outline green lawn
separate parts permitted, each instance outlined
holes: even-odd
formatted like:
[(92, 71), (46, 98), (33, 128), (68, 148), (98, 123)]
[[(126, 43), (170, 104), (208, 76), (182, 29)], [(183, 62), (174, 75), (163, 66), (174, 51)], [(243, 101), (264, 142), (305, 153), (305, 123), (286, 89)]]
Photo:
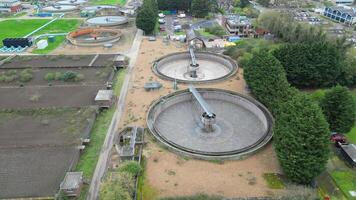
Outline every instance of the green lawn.
[(146, 161), (144, 156), (142, 156), (141, 165), (143, 172), (138, 178), (137, 198), (137, 200), (156, 200), (158, 195), (158, 191), (149, 184), (146, 178)]
[(272, 173), (265, 173), (263, 176), (265, 180), (266, 181), (269, 188), (274, 189), (281, 189), (285, 188), (285, 186), (282, 180), (278, 174)]
[(125, 5), (127, 0), (92, 0), (91, 3), (91, 4), (96, 5), (118, 5), (123, 6)]
[(0, 39), (1, 41), (6, 38), (9, 37), (22, 37), (26, 35), (35, 29), (43, 25), (49, 21), (51, 20), (46, 19), (42, 19), (28, 20), (24, 20), (8, 19), (10, 20), (5, 20), (0, 22)]
[[(346, 134), (346, 136), (350, 143), (352, 143), (356, 144), (356, 123), (350, 132)], [(353, 89), (352, 93), (354, 100), (356, 106), (356, 91), (354, 90)]]
[(208, 32), (207, 33), (204, 29), (201, 29), (197, 30), (200, 35), (202, 36), (209, 37), (214, 36), (214, 35)]
[(344, 194), (344, 195), (348, 197), (348, 199), (352, 199), (356, 199), (355, 197), (353, 198), (352, 197), (349, 192), (350, 191), (356, 191), (356, 174), (354, 173), (350, 170), (345, 170), (347, 171), (335, 171), (331, 172), (331, 177), (332, 177), (336, 184), (341, 190)]
[[(50, 21), (49, 19), (29, 19), (21, 20), (12, 19), (8, 20), (2, 21), (0, 23), (0, 42), (5, 38), (10, 37), (22, 37), (26, 35), (32, 31)], [(81, 20), (67, 19), (61, 19), (52, 23), (33, 35), (47, 34), (54, 33), (66, 33), (76, 29), (80, 24)], [(49, 44), (47, 48), (40, 50), (34, 50), (33, 53), (40, 54), (45, 54), (55, 49), (65, 40), (65, 36), (57, 36), (55, 42)]]
[[(75, 171), (82, 171), (85, 179), (89, 181), (93, 174), (99, 157), (101, 148), (106, 136), (106, 134), (110, 124), (115, 111), (115, 106), (109, 109), (100, 113), (97, 118), (94, 124), (93, 128), (91, 132), (91, 140), (89, 144), (86, 148), (84, 152), (81, 156)], [(117, 74), (115, 84), (113, 89), (116, 96), (118, 96), (120, 93), (126, 72), (126, 70), (120, 70)], [(86, 199), (87, 192), (88, 190), (88, 186), (85, 186), (82, 191), (80, 195), (79, 200)]]

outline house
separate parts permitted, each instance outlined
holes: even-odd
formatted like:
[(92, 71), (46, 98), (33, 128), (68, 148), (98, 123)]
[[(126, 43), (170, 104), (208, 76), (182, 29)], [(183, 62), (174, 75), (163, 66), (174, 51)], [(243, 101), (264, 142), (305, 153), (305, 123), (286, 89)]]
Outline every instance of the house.
[(198, 49), (205, 48), (205, 43), (203, 38), (197, 35), (193, 29), (187, 29), (186, 32), (186, 40), (188, 44), (189, 45), (194, 47)]
[(60, 186), (60, 190), (64, 192), (68, 197), (79, 197), (80, 195), (80, 190), (83, 183), (83, 173), (81, 172), (67, 172), (64, 179), (61, 183)]
[(99, 106), (101, 108), (110, 108), (113, 103), (115, 98), (114, 97), (113, 90), (99, 90), (95, 98), (95, 104)]
[(120, 68), (126, 68), (129, 63), (127, 62), (129, 61), (127, 57), (123, 55), (120, 54), (116, 56), (114, 60), (114, 65), (117, 70)]
[(22, 6), (20, 1), (18, 0), (0, 0), (0, 12), (7, 12), (16, 13), (21, 11), (22, 10)]
[(340, 6), (336, 7), (326, 7), (324, 10), (324, 11), (323, 15), (331, 19), (350, 26), (354, 24), (356, 24), (356, 8), (353, 8), (345, 6)]
[(235, 15), (228, 15), (223, 17), (223, 23), (228, 32), (231, 34), (237, 35), (241, 37), (248, 37), (252, 32), (253, 34), (253, 28), (252, 24), (249, 19), (245, 16)]

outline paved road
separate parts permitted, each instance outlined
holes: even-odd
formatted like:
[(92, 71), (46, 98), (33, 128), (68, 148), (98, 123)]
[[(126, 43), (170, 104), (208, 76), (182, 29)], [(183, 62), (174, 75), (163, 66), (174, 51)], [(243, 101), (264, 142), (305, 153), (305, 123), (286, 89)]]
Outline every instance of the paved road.
[(134, 66), (136, 62), (143, 34), (142, 30), (138, 30), (135, 37), (133, 44), (130, 51), (127, 55), (130, 59), (130, 62), (128, 68), (127, 74), (126, 74), (119, 98), (118, 99), (116, 110), (113, 117), (109, 128), (103, 145), (101, 149), (100, 155), (98, 161), (90, 186), (87, 198), (87, 200), (97, 200), (98, 196), (99, 188), (101, 180), (107, 168), (108, 160), (110, 151), (112, 147), (115, 133), (118, 128), (118, 123), (122, 116), (124, 109), (125, 101), (128, 90), (129, 83), (133, 70)]

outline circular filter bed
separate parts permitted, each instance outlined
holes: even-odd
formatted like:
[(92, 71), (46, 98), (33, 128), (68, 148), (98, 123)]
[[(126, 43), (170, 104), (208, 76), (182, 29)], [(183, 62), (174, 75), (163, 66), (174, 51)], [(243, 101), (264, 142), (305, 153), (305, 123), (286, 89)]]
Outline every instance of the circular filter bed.
[(63, 5), (78, 5), (83, 4), (87, 2), (86, 0), (64, 0), (56, 2), (56, 4)]
[(56, 5), (52, 6), (45, 7), (41, 10), (48, 12), (68, 12), (73, 11), (77, 9), (78, 9), (78, 7), (73, 5)]
[(159, 59), (154, 63), (153, 67), (153, 71), (161, 78), (173, 81), (176, 80), (177, 82), (188, 83), (201, 83), (220, 80), (227, 78), (234, 74), (238, 68), (237, 64), (230, 58), (226, 56), (218, 54), (207, 52), (199, 52), (195, 53), (196, 61), (198, 65), (196, 78), (191, 77), (189, 72), (188, 72), (192, 62), (191, 56), (189, 52), (183, 52), (181, 53), (176, 53), (170, 54)]
[(69, 33), (66, 38), (69, 41), (73, 44), (79, 46), (95, 46), (102, 45), (110, 43), (113, 43), (119, 40), (122, 34), (120, 30), (111, 29), (97, 28), (82, 28), (75, 31)]
[(147, 121), (148, 127), (153, 135), (164, 144), (180, 153), (204, 159), (229, 158), (237, 158), (252, 153), (265, 145), (272, 138), (272, 132), (273, 118), (267, 109), (261, 104), (253, 99), (234, 92), (216, 89), (196, 89), (209, 106), (214, 114), (214, 124), (211, 131), (204, 130), (204, 111), (200, 104), (189, 90), (178, 91), (161, 98), (151, 106), (148, 114)]
[(128, 21), (127, 17), (121, 16), (102, 16), (98, 17), (88, 18), (86, 22), (90, 25), (97, 26), (114, 26), (121, 25), (127, 23), (128, 23)]

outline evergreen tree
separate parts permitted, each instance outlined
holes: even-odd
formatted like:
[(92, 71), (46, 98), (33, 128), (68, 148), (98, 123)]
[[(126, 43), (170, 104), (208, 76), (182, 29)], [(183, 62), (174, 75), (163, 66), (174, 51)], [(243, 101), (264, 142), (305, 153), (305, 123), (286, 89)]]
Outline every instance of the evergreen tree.
[(275, 115), (280, 103), (292, 97), (296, 90), (291, 89), (286, 77), (283, 67), (275, 57), (269, 53), (265, 51), (261, 51), (254, 54), (251, 60), (249, 60), (244, 68), (244, 78), (251, 90), (255, 97), (268, 108)]
[(211, 2), (207, 0), (192, 0), (191, 8), (191, 12), (194, 17), (202, 18), (208, 15), (211, 8)]
[(352, 128), (354, 124), (355, 118), (355, 107), (354, 103), (353, 98), (348, 89), (348, 88), (337, 85), (325, 93), (325, 98), (321, 101), (321, 105), (325, 116), (330, 126), (331, 131), (333, 131), (345, 133), (349, 132)]
[(302, 94), (300, 94), (286, 102), (282, 103), (276, 119), (274, 130), (274, 143), (279, 162), (285, 174), (294, 182), (301, 184), (310, 184), (314, 178), (324, 170), (328, 159), (329, 147), (328, 149), (329, 140), (328, 142), (329, 132), (328, 125), (319, 106)]
[(310, 43), (301, 43), (303, 44), (295, 43), (291, 44), (291, 43), (285, 45), (273, 52), (274, 56), (279, 60), (284, 67), (286, 72), (288, 81), (294, 86), (302, 88), (315, 87), (324, 87), (334, 85), (338, 82), (342, 73), (342, 67), (343, 57), (335, 44), (328, 42), (314, 42)]
[(136, 24), (137, 28), (141, 29), (146, 33), (144, 34), (149, 34), (153, 32), (157, 22), (158, 10), (158, 8), (155, 0), (144, 0), (143, 4), (141, 8), (139, 8), (136, 19)]

